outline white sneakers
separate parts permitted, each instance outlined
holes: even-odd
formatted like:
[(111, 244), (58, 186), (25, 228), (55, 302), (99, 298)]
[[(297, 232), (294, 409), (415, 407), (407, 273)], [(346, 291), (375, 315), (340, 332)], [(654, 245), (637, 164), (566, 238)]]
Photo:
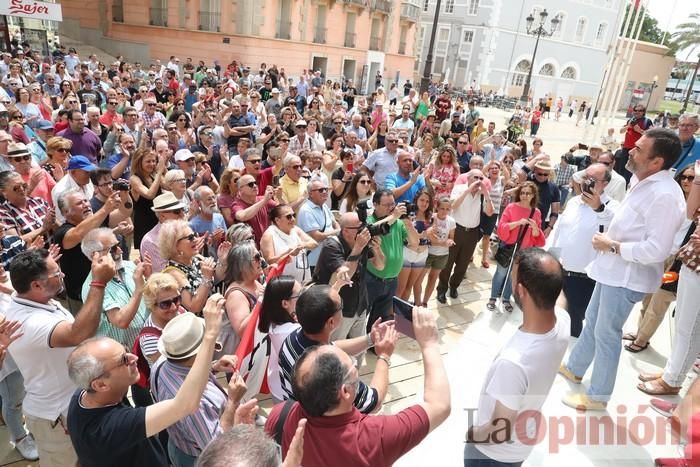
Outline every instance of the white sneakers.
[(29, 434), (23, 438), (15, 443), (15, 447), (24, 459), (31, 461), (35, 461), (39, 459), (38, 451), (32, 434)]

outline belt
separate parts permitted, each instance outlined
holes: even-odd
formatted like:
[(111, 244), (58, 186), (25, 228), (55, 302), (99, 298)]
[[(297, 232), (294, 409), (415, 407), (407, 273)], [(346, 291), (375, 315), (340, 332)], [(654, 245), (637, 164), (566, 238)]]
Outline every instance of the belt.
[(589, 277), (584, 273), (575, 272), (571, 271), (564, 271), (564, 275), (568, 277), (573, 277), (584, 278), (588, 279)]
[(380, 278), (368, 271), (367, 270), (367, 274), (372, 277), (372, 279), (383, 283), (387, 283), (396, 280), (396, 277), (392, 278), (388, 278), (384, 279), (385, 278)]
[(459, 229), (467, 231), (474, 231), (479, 229), (479, 226), (471, 228), (468, 228), (463, 226), (459, 224), (456, 224), (456, 228)]

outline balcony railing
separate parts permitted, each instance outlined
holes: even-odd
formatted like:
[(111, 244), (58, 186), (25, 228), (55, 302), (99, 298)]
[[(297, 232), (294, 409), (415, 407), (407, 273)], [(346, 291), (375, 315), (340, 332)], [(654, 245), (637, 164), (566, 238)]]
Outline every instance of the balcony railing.
[(327, 28), (323, 27), (316, 27), (315, 30), (314, 38), (313, 42), (316, 43), (321, 44), (325, 44), (326, 42), (326, 36)]
[(370, 37), (370, 44), (369, 46), (370, 50), (380, 51), (380, 38), (378, 37)]
[(356, 43), (356, 33), (351, 32), (347, 32), (346, 31), (345, 36), (344, 46), (354, 48)]
[(285, 20), (278, 20), (277, 23), (276, 34), (276, 38), (283, 39), (291, 39), (291, 21)]
[(199, 29), (203, 31), (220, 32), (220, 12), (210, 12), (200, 11), (199, 16)]
[(405, 54), (406, 52), (406, 43), (404, 40), (403, 42), (399, 42), (399, 46), (398, 51), (399, 54)]
[(153, 8), (153, 7), (149, 9), (150, 20), (149, 25), (168, 27), (167, 16), (168, 12), (166, 8)]
[(113, 22), (118, 22), (123, 23), (124, 21), (123, 0), (114, 0), (112, 7), (112, 18)]
[(387, 14), (391, 13), (391, 10), (392, 4), (391, 0), (373, 0), (374, 5), (373, 9)]
[(414, 23), (417, 22), (421, 12), (420, 6), (409, 2), (401, 2), (400, 19)]
[(341, 0), (346, 4), (351, 5), (358, 6), (362, 8), (367, 8), (369, 4), (369, 0)]

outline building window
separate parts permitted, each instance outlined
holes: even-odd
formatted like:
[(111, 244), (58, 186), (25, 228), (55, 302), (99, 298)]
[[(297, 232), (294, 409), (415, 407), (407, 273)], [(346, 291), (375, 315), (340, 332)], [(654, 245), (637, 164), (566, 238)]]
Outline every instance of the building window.
[(168, 17), (168, 9), (167, 0), (151, 0), (150, 17), (150, 23), (151, 25), (167, 27), (168, 25), (167, 19)]
[(607, 23), (603, 22), (598, 25), (598, 27), (595, 39), (596, 44), (601, 44), (604, 42), (607, 31)]
[(447, 13), (453, 13), (454, 11), (454, 0), (445, 0), (445, 8), (444, 12)]
[(479, 5), (479, 0), (468, 0), (467, 5), (467, 15), (475, 16), (477, 13)]
[(560, 37), (562, 36), (562, 32), (564, 28), (564, 23), (566, 16), (565, 12), (559, 11), (554, 17), (558, 17), (559, 21), (556, 26), (556, 27), (553, 32), (553, 37)]
[(465, 43), (469, 43), (469, 44), (473, 42), (474, 35), (474, 31), (472, 30), (466, 30), (465, 32), (464, 30), (463, 42)]
[(575, 35), (575, 41), (578, 42), (582, 42), (584, 41), (587, 23), (587, 20), (584, 18), (579, 18), (577, 23)]
[(124, 21), (123, 4), (123, 0), (114, 0), (112, 6), (112, 16), (113, 22), (118, 22), (123, 23)]
[(525, 79), (530, 67), (530, 62), (527, 60), (522, 60), (516, 65), (511, 83), (514, 86), (523, 86)]
[(543, 76), (554, 76), (555, 74), (555, 70), (553, 65), (548, 63), (541, 67), (539, 74)]
[(436, 47), (436, 55), (445, 55), (447, 52), (449, 40), (450, 32), (450, 28), (441, 28), (438, 32)]
[(204, 31), (219, 32), (220, 30), (220, 0), (202, 0), (200, 3), (200, 22), (199, 29)]
[(429, 7), (429, 0), (424, 0), (423, 5), (423, 11), (426, 12), (428, 11)]
[(569, 66), (564, 69), (561, 74), (561, 78), (566, 79), (576, 79), (576, 71), (573, 67)]

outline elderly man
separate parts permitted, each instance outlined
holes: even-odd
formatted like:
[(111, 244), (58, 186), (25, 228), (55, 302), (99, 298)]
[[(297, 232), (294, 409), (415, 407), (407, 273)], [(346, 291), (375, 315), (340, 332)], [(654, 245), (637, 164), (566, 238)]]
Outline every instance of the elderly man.
[(176, 198), (172, 192), (166, 192), (154, 198), (152, 209), (155, 212), (158, 219), (158, 224), (154, 227), (143, 237), (139, 251), (141, 256), (142, 261), (149, 257), (153, 272), (160, 272), (167, 266), (167, 261), (161, 258), (159, 243), (159, 233), (163, 223), (172, 220), (184, 220), (187, 205)]
[(136, 149), (136, 143), (134, 137), (130, 134), (124, 132), (120, 132), (117, 137), (117, 145), (113, 145), (113, 152), (105, 162), (105, 167), (111, 170), (111, 176), (114, 180), (121, 178), (127, 180), (131, 177), (131, 157), (134, 153)]
[(238, 194), (231, 207), (232, 213), (236, 222), (241, 222), (249, 224), (253, 231), (255, 237), (256, 245), (259, 245), (261, 239), (270, 222), (268, 214), (269, 210), (278, 204), (276, 200), (279, 190), (271, 186), (267, 187), (264, 195), (258, 195), (258, 189), (254, 176), (245, 174), (241, 176), (238, 180), (237, 184), (238, 188)]
[[(58, 206), (58, 199), (63, 193), (74, 190), (80, 191), (88, 201), (93, 198), (94, 192), (94, 187), (90, 179), (90, 172), (97, 167), (89, 161), (87, 157), (80, 155), (74, 155), (68, 162), (67, 173), (53, 188), (51, 194), (54, 207)], [(56, 210), (56, 218), (58, 225), (62, 224), (65, 220), (63, 215), (58, 208)]]
[(700, 137), (695, 136), (700, 126), (700, 117), (696, 114), (684, 114), (679, 117), (678, 134), (681, 144), (681, 154), (677, 161), (674, 163), (673, 168), (680, 170), (692, 164), (700, 158)]
[(384, 188), (385, 184), (385, 180), (389, 175), (398, 171), (397, 155), (399, 139), (397, 132), (392, 131), (387, 133), (385, 140), (385, 147), (372, 152), (362, 164), (362, 170), (369, 174), (374, 180), (378, 188)]
[(542, 218), (542, 230), (547, 237), (549, 235), (558, 218), (560, 210), (560, 191), (557, 185), (550, 180), (550, 175), (554, 170), (548, 155), (543, 155), (532, 159), (526, 163), (518, 173), (521, 182), (526, 180), (534, 182), (538, 189), (539, 197), (538, 209), (540, 210)]
[(413, 140), (413, 136), (414, 130), (415, 125), (413, 121), (410, 117), (410, 106), (405, 104), (402, 108), (401, 118), (395, 120), (392, 126), (392, 128), (399, 130), (405, 130), (407, 134), (407, 138), (409, 143)]
[(91, 265), (93, 282), (85, 303), (75, 318), (54, 299), (63, 288), (63, 273), (54, 259), (43, 249), (33, 249), (21, 253), (14, 258), (10, 267), (10, 278), (15, 291), (5, 312), (6, 319), (20, 321), (23, 334), (7, 350), (16, 363), (24, 379), (26, 394), (23, 405), (27, 426), (35, 438), (42, 465), (50, 467), (72, 467), (76, 464), (77, 458), (68, 436), (66, 420), (70, 398), (76, 388), (67, 376), (66, 359), (74, 347), (95, 334), (100, 319), (105, 285), (114, 276), (114, 264), (110, 257), (95, 257)]
[(593, 364), (591, 383), (587, 393), (574, 393), (562, 400), (565, 404), (578, 410), (604, 410), (614, 388), (621, 347), (622, 327), (635, 303), (641, 301), (645, 294), (652, 293), (658, 289), (665, 259), (669, 256), (675, 235), (685, 217), (685, 201), (681, 190), (669, 170), (681, 152), (680, 140), (673, 131), (665, 129), (651, 129), (638, 139), (630, 152), (627, 167), (634, 175), (630, 191), (615, 214), (607, 231), (593, 235), (593, 247), (600, 253), (585, 271), (596, 284), (585, 314), (585, 325), (581, 336), (569, 355), (568, 363), (559, 370), (563, 376), (573, 382), (580, 383), (589, 366)]
[[(300, 206), (298, 214), (298, 226), (316, 241), (319, 245), (327, 238), (335, 235), (339, 232), (339, 228), (338, 224), (326, 203), (329, 196), (329, 188), (327, 182), (321, 180), (313, 179), (309, 184), (308, 192), (309, 198)], [(308, 258), (309, 264), (313, 273), (315, 267), (320, 253), (320, 246), (309, 251)]]
[(361, 125), (362, 121), (362, 116), (359, 114), (353, 114), (351, 118), (351, 124), (345, 128), (345, 133), (353, 132), (357, 136), (359, 144), (364, 147), (367, 141), (367, 130)]
[(224, 124), (224, 135), (227, 139), (227, 144), (229, 148), (235, 148), (239, 139), (244, 137), (252, 139), (252, 133), (255, 129), (254, 125), (247, 116), (242, 113), (241, 104), (235, 100), (230, 105), (230, 113)]
[(424, 176), (421, 174), (422, 168), (414, 161), (414, 155), (407, 151), (401, 150), (398, 153), (398, 172), (390, 173), (385, 179), (384, 184), (384, 188), (392, 191), (396, 202), (405, 202), (412, 203), (417, 192), (426, 187)]
[(275, 162), (275, 166), (261, 169), (262, 159), (261, 152), (255, 148), (251, 148), (246, 150), (242, 157), (245, 167), (241, 175), (247, 174), (252, 176), (256, 181), (258, 189), (258, 195), (263, 196), (265, 193), (268, 186), (272, 185), (273, 177), (279, 174), (282, 167), (283, 160), (279, 157)]
[(587, 276), (586, 267), (595, 259), (598, 254), (591, 244), (591, 238), (602, 229), (606, 231), (620, 203), (607, 195), (605, 191), (611, 180), (611, 172), (603, 163), (594, 163), (584, 170), (580, 180), (586, 188), (579, 195), (571, 198), (559, 221), (555, 226), (547, 241), (547, 249), (558, 255), (564, 269), (564, 277), (563, 290), (568, 302), (567, 310), (570, 316), (572, 336), (579, 337), (583, 326), (583, 319), (596, 282)]
[(490, 198), (483, 172), (476, 168), (457, 178), (450, 196), (452, 215), (456, 223), (454, 239), (454, 244), (450, 247), (448, 257), (444, 265), (433, 265), (433, 269), (442, 269), (437, 287), (437, 300), (441, 303), (446, 303), (446, 294), (449, 286), (450, 297), (454, 299), (458, 297), (458, 288), (466, 274), (469, 263), (466, 259), (472, 257), (481, 235), (479, 228), (482, 210), (487, 217), (493, 215), (494, 207)]
[(519, 434), (530, 433), (520, 415), (539, 414), (552, 386), (569, 341), (569, 320), (563, 310), (556, 309), (555, 305), (562, 288), (563, 271), (555, 257), (538, 248), (528, 248), (517, 253), (513, 264), (512, 279), (516, 304), (523, 310), (523, 323), (494, 359), (483, 383), (478, 405), (477, 420), (470, 420), (464, 453), (464, 467), (476, 467), (485, 465), (518, 466), (529, 456), (534, 447), (533, 443), (526, 443)]
[[(613, 170), (614, 163), (615, 159), (611, 151), (605, 151), (598, 157), (597, 162), (605, 166), (610, 176), (610, 181), (605, 185), (604, 193), (609, 197), (621, 203), (626, 195), (626, 188), (627, 184), (623, 176)], [(584, 178), (585, 170), (582, 170), (575, 173), (572, 177), (572, 184), (576, 194), (581, 194), (581, 186), (580, 184)]]
[[(196, 340), (195, 351), (197, 355), (187, 375), (173, 398), (163, 400), (151, 406), (135, 408), (127, 406), (122, 402), (130, 386), (138, 380), (137, 357), (127, 351), (114, 340), (102, 337), (85, 341), (71, 353), (68, 360), (68, 374), (78, 388), (70, 399), (70, 403), (67, 429), (81, 465), (85, 467), (112, 465), (147, 465), (157, 467), (167, 467), (169, 463), (165, 450), (155, 435), (198, 410), (202, 399), (203, 392), (211, 377), (211, 362), (217, 337), (220, 330), (223, 311), (223, 297), (217, 294), (210, 297), (205, 307), (203, 320), (199, 319), (189, 331)], [(230, 427), (231, 423), (221, 428)], [(106, 451), (110, 457), (105, 458)]]
[(308, 180), (302, 177), (303, 169), (303, 165), (301, 159), (295, 155), (289, 155), (284, 158), (285, 175), (280, 178), (279, 183), (281, 191), (281, 199), (283, 203), (290, 205), (296, 213), (305, 200), (308, 194)]
[[(109, 227), (118, 236), (125, 260), (129, 258), (129, 251), (127, 242), (125, 238), (133, 232), (133, 223), (132, 219), (133, 211), (133, 201), (130, 195), (128, 183), (123, 180), (117, 182), (113, 182), (109, 169), (99, 168), (90, 173), (90, 177), (95, 189), (94, 197), (89, 200), (92, 211), (96, 212), (103, 207), (109, 197), (115, 193), (119, 193), (119, 206), (106, 217), (100, 227)], [(117, 189), (114, 188), (116, 183)]]
[(196, 213), (190, 220), (190, 225), (193, 231), (201, 235), (209, 233), (209, 244), (211, 247), (210, 256), (216, 257), (216, 249), (223, 240), (226, 230), (226, 224), (224, 216), (218, 211), (216, 194), (208, 186), (201, 186), (194, 192), (194, 199), (196, 203)]
[(57, 206), (65, 218), (65, 222), (54, 231), (53, 242), (60, 246), (62, 255), (60, 259), (61, 268), (66, 272), (65, 280), (67, 301), (70, 311), (75, 314), (82, 304), (81, 289), (90, 269), (90, 259), (85, 257), (80, 249), (80, 243), (82, 239), (88, 232), (101, 226), (109, 214), (117, 208), (121, 202), (119, 193), (113, 193), (106, 201), (101, 209), (93, 213), (89, 202), (80, 191), (75, 190), (63, 193), (58, 200)]
[(39, 237), (49, 233), (53, 229), (55, 222), (55, 214), (54, 209), (49, 207), (48, 203), (42, 199), (28, 196), (27, 189), (27, 184), (17, 172), (4, 171), (0, 173), (0, 191), (5, 199), (0, 205), (0, 222), (6, 230), (7, 235), (13, 235), (20, 236), (28, 245)]
[(100, 138), (91, 130), (85, 127), (85, 118), (79, 110), (71, 110), (68, 115), (69, 126), (64, 130), (57, 133), (57, 135), (68, 139), (72, 142), (72, 153), (86, 156), (92, 163), (98, 162), (102, 145)]
[[(288, 452), (300, 418), (307, 418), (306, 434), (317, 442), (304, 445), (303, 465), (334, 465), (342, 458), (342, 465), (370, 465), (374, 467), (387, 467), (415, 446), (448, 417), (451, 409), (449, 384), (440, 353), (436, 316), (426, 309), (413, 308), (413, 329), (422, 355), (425, 378), (422, 401), (403, 410), (395, 415), (374, 417), (362, 416), (356, 402), (363, 384), (352, 357), (343, 351), (339, 345), (319, 345), (309, 350), (298, 360), (291, 376), (294, 394), (298, 402), (287, 402), (274, 407), (265, 426), (265, 431), (281, 440), (283, 455)], [(389, 365), (389, 360), (378, 347), (375, 375)], [(297, 307), (303, 315), (302, 295), (297, 303)], [(279, 420), (283, 410), (287, 413), (286, 420)], [(277, 426), (281, 421), (281, 431)]]
[(314, 151), (322, 148), (318, 148), (316, 142), (308, 136), (306, 129), (307, 129), (307, 122), (304, 120), (298, 120), (295, 124), (295, 136), (290, 139), (288, 150), (289, 154), (298, 155), (302, 151)]
[(165, 117), (161, 112), (157, 111), (157, 100), (153, 97), (146, 97), (143, 101), (144, 110), (140, 112), (139, 117), (144, 123), (144, 128), (153, 130), (157, 128), (165, 128), (167, 123)]

